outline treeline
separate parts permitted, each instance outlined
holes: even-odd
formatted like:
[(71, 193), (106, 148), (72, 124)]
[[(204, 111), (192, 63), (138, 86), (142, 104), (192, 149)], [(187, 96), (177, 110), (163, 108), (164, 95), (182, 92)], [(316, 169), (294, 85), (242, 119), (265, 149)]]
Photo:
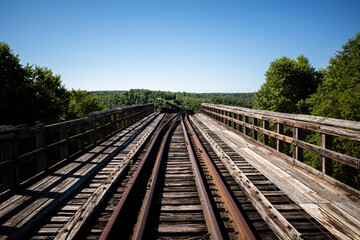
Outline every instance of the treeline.
[[(265, 74), (267, 80), (255, 94), (254, 99), (254, 108), (289, 113), (297, 113), (314, 115), (335, 118), (357, 121), (360, 121), (360, 35), (358, 32), (354, 38), (348, 40), (348, 42), (342, 46), (342, 50), (337, 52), (330, 60), (326, 69), (317, 70), (311, 66), (309, 59), (301, 55), (296, 59), (292, 59), (285, 57), (274, 60)], [(331, 172), (333, 177), (359, 189), (360, 175), (360, 171), (339, 162), (333, 161)], [(360, 142), (346, 139), (335, 136), (331, 142), (332, 150), (343, 153), (356, 158), (360, 158)], [(304, 162), (318, 169), (320, 168), (320, 156), (308, 151), (304, 151)], [(320, 146), (320, 134), (307, 134), (305, 141), (316, 144)], [(284, 130), (286, 135), (292, 134), (292, 128), (287, 126)], [(292, 147), (288, 146), (285, 153), (291, 155)]]
[(160, 111), (161, 107), (165, 106), (165, 100), (178, 100), (185, 108), (193, 110), (195, 112), (200, 112), (202, 102), (229, 105), (246, 107), (251, 108), (252, 106), (254, 93), (191, 93), (181, 92), (159, 91), (154, 91), (143, 89), (132, 89), (128, 91), (92, 91), (88, 92), (89, 96), (94, 96), (102, 104), (103, 104), (108, 108), (114, 108), (136, 104), (154, 103), (155, 111)]
[(8, 44), (0, 41), (0, 125), (10, 125), (27, 124), (32, 125), (39, 121), (43, 123), (52, 123), (86, 116), (88, 113), (104, 109), (104, 106), (94, 99), (96, 98), (87, 95), (86, 91), (74, 90), (67, 90), (61, 81), (60, 75), (54, 75), (52, 71), (45, 67), (36, 66), (28, 64), (25, 66), (21, 66), (19, 57), (13, 53)]

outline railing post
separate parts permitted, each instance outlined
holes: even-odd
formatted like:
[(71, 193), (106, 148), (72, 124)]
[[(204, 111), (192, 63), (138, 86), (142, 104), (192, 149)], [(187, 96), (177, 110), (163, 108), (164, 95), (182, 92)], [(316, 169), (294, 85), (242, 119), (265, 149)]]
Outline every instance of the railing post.
[[(331, 175), (332, 173), (333, 168), (332, 165), (332, 159), (321, 156), (320, 164), (321, 170), (324, 174)], [(321, 147), (328, 149), (331, 149), (332, 141), (332, 137), (331, 135), (323, 134), (322, 132), (321, 137)]]
[(91, 123), (93, 131), (93, 139), (92, 144), (96, 144), (97, 140), (97, 128), (96, 117), (94, 116)]
[(65, 140), (67, 141), (64, 144), (63, 143), (60, 149), (61, 153), (61, 160), (67, 159), (69, 155), (69, 142), (66, 140), (68, 140), (68, 126), (64, 124), (60, 129), (60, 141)]
[[(282, 148), (281, 140), (277, 139), (276, 140), (276, 149), (278, 152), (282, 152), (283, 149)], [(283, 124), (277, 123), (277, 133), (279, 134), (283, 134), (284, 130), (284, 128)]]
[(253, 139), (257, 140), (258, 136), (258, 132), (256, 131), (254, 127), (257, 126), (258, 120), (257, 122), (258, 119), (254, 117), (253, 118), (253, 122), (252, 120), (253, 128)]
[[(3, 190), (14, 188), (20, 184), (19, 171), (19, 166), (20, 165), (16, 164), (14, 166), (10, 166), (10, 167), (6, 169), (2, 169), (1, 173), (2, 177)], [(18, 134), (15, 132), (13, 140), (4, 146), (4, 148), (7, 148), (7, 152), (6, 159), (14, 159), (18, 160)]]
[[(263, 144), (268, 145), (269, 143), (269, 136), (263, 133), (262, 138), (262, 140)], [(269, 129), (269, 121), (265, 120), (263, 120), (263, 128), (265, 129)]]
[[(300, 161), (303, 161), (303, 150), (302, 148), (295, 145), (293, 145), (293, 158)], [(302, 129), (295, 127), (293, 127), (293, 138), (297, 140), (301, 140), (301, 135)]]
[(246, 125), (249, 121), (249, 117), (245, 115), (244, 116), (244, 121), (243, 130), (245, 135), (248, 135), (248, 127), (247, 129)]
[[(233, 127), (236, 131), (238, 128), (238, 122), (237, 124), (234, 120)], [(238, 120), (238, 114), (234, 113), (234, 119)]]
[(84, 123), (80, 122), (76, 125), (76, 133), (78, 134), (82, 134), (80, 138), (80, 139), (77, 140), (77, 152), (81, 151), (82, 149), (83, 151), (84, 145), (84, 128), (82, 124)]
[(42, 149), (37, 155), (37, 159), (36, 157), (37, 163), (37, 171), (38, 173), (43, 171), (47, 169), (48, 167), (46, 156), (46, 152), (45, 149), (46, 145), (45, 132), (45, 128), (43, 127), (41, 127), (41, 131), (40, 132), (36, 134), (36, 149)]

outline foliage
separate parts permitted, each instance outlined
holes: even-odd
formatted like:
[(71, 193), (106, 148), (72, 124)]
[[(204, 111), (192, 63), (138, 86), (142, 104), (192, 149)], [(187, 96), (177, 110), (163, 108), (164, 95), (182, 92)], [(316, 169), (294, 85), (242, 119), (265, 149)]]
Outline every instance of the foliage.
[(280, 112), (293, 113), (306, 113), (308, 110), (304, 100), (316, 90), (317, 86), (321, 79), (322, 75), (313, 68), (306, 57), (300, 55), (296, 60), (284, 57), (274, 60), (265, 74), (266, 78), (266, 82), (261, 86), (260, 90), (255, 93), (254, 102), (254, 107), (260, 109)]
[(22, 123), (24, 117), (26, 122), (28, 119), (27, 113), (28, 114), (31, 107), (31, 83), (26, 77), (27, 72), (20, 63), (20, 60), (18, 56), (13, 54), (9, 46), (5, 43), (1, 42), (0, 45), (0, 82), (1, 86), (0, 91), (0, 124), (18, 124)]
[(76, 90), (72, 89), (74, 90), (69, 91), (70, 95), (69, 107), (67, 112), (66, 115), (66, 119), (72, 119), (80, 117), (84, 117), (88, 115), (90, 113), (96, 111), (103, 110), (105, 107), (100, 103), (97, 100), (94, 96), (90, 96), (86, 91)]
[(1, 86), (0, 93), (0, 124), (8, 125), (29, 124), (34, 124), (37, 120), (46, 123), (52, 123), (57, 122), (62, 118), (72, 119), (78, 115), (84, 116), (93, 110), (99, 110), (104, 107), (96, 101), (93, 97), (87, 96), (86, 92), (82, 91), (68, 91), (62, 83), (59, 75), (54, 75), (52, 71), (46, 67), (32, 66), (28, 64), (24, 67), (20, 64), (20, 60), (18, 56), (14, 55), (8, 44), (2, 42), (0, 45), (0, 82)]
[[(354, 38), (348, 40), (346, 44), (342, 46), (342, 51), (338, 51), (336, 55), (329, 60), (329, 65), (325, 71), (325, 78), (319, 86), (316, 93), (315, 93), (306, 101), (310, 106), (311, 114), (327, 117), (337, 118), (356, 121), (360, 121), (360, 33), (357, 33)], [(338, 137), (333, 139), (333, 150), (337, 151), (356, 158), (360, 158), (360, 143), (356, 141), (352, 141)], [(349, 167), (341, 163), (333, 162), (333, 176), (346, 182), (359, 183), (360, 175), (359, 171), (355, 171)], [(349, 176), (355, 176), (353, 179), (349, 179)]]
[(158, 91), (153, 91), (142, 89), (132, 89), (128, 91), (98, 91), (88, 92), (92, 96), (96, 96), (96, 98), (108, 108), (113, 108), (137, 104), (154, 103), (155, 111), (160, 111), (162, 106), (166, 106), (165, 101), (177, 99), (184, 107), (192, 110), (195, 112), (200, 112), (200, 107), (203, 102), (219, 104), (239, 106), (248, 107), (252, 106), (253, 93), (192, 93), (180, 92)]
[(329, 65), (326, 70), (324, 79), (317, 90), (307, 101), (311, 106), (311, 114), (321, 116), (345, 119), (349, 120), (360, 121), (360, 33), (357, 33), (354, 38), (349, 40), (346, 44), (342, 46), (343, 50), (342, 51), (338, 51), (336, 55), (329, 60)]
[(30, 66), (26, 66), (27, 76), (28, 80), (30, 80), (32, 93), (33, 93), (32, 100), (32, 104), (31, 119), (40, 121), (46, 123), (50, 123), (57, 122), (60, 117), (64, 117), (68, 107), (69, 103), (69, 93), (61, 82), (60, 75), (54, 75), (52, 71), (44, 66), (44, 68), (37, 66), (34, 67)]

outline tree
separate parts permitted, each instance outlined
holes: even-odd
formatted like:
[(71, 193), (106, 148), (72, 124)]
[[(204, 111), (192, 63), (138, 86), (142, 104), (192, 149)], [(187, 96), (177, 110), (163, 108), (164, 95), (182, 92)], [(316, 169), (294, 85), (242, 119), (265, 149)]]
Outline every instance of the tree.
[(1, 84), (0, 93), (0, 124), (10, 125), (11, 124), (15, 124), (13, 125), (24, 123), (29, 121), (29, 117), (28, 113), (31, 108), (31, 89), (30, 85), (31, 83), (26, 77), (27, 72), (22, 66), (19, 59), (18, 55), (14, 55), (8, 44), (0, 41), (0, 86)]
[(70, 99), (69, 106), (68, 110), (66, 114), (66, 119), (72, 119), (80, 117), (85, 117), (90, 113), (96, 111), (103, 110), (104, 108), (103, 104), (99, 103), (95, 97), (88, 95), (86, 91), (76, 90), (72, 89), (69, 93), (70, 93)]
[(314, 69), (310, 64), (308, 59), (301, 54), (296, 60), (285, 57), (274, 60), (265, 74), (266, 78), (266, 82), (261, 86), (260, 90), (255, 93), (254, 100), (254, 107), (260, 109), (280, 112), (293, 113), (306, 113), (308, 109), (305, 103), (305, 99), (309, 97), (310, 94), (314, 93), (321, 79), (321, 74)]
[(70, 94), (62, 83), (59, 75), (54, 75), (52, 71), (45, 67), (41, 67), (37, 66), (33, 67), (28, 65), (26, 68), (27, 74), (27, 78), (30, 80), (33, 93), (32, 103), (33, 107), (31, 112), (33, 121), (40, 121), (44, 123), (53, 123), (59, 121), (60, 117), (64, 117), (68, 109), (70, 97)]
[(345, 119), (349, 120), (360, 121), (360, 33), (357, 33), (354, 38), (348, 40), (346, 44), (342, 46), (343, 51), (338, 51), (336, 55), (330, 59), (329, 64), (326, 70), (324, 79), (317, 90), (307, 101), (310, 104), (311, 114), (321, 116)]
[(20, 63), (18, 55), (14, 55), (8, 44), (0, 42), (0, 82), (1, 86), (0, 91), (0, 125), (34, 124), (37, 120), (46, 123), (51, 123), (58, 122), (62, 116), (68, 119), (76, 118), (78, 115), (85, 116), (92, 111), (102, 110), (103, 106), (96, 101), (94, 97), (87, 96), (87, 93), (83, 91), (68, 91), (62, 83), (60, 75), (54, 75), (52, 71), (46, 67), (32, 66), (28, 64), (24, 68)]
[[(338, 51), (336, 55), (329, 60), (329, 65), (325, 72), (325, 78), (317, 90), (307, 101), (310, 106), (311, 114), (327, 117), (337, 118), (356, 121), (360, 121), (360, 33), (357, 33), (354, 38), (348, 40), (346, 44), (342, 46), (342, 51)], [(359, 186), (360, 178), (360, 172), (341, 163), (333, 161), (333, 177), (354, 186)], [(360, 142), (356, 141), (352, 141), (338, 137), (333, 138), (333, 150), (337, 151), (356, 158), (360, 158)]]

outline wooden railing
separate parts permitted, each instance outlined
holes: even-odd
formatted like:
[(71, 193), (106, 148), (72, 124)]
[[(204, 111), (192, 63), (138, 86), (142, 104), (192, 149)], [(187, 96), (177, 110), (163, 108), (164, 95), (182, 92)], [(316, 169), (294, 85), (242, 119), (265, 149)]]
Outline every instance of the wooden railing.
[[(289, 114), (222, 105), (218, 105), (203, 103), (201, 106), (201, 112), (239, 131), (242, 135), (257, 141), (259, 143), (269, 146), (273, 149), (289, 158), (295, 163), (304, 161), (304, 151), (308, 151), (318, 156), (319, 162), (317, 168), (325, 175), (332, 175), (333, 161), (340, 162), (352, 168), (354, 177), (359, 176), (360, 160), (360, 122), (351, 121), (307, 115)], [(342, 139), (341, 142), (349, 147), (358, 149), (350, 149), (356, 153), (350, 156), (343, 152), (337, 151), (338, 147), (334, 146), (335, 138)], [(352, 186), (359, 189), (355, 182)]]
[(19, 186), (28, 182), (35, 177), (49, 170), (54, 168), (65, 161), (74, 157), (86, 150), (93, 147), (101, 141), (153, 112), (154, 108), (153, 104), (147, 104), (102, 111), (93, 113), (88, 116), (89, 117), (48, 125), (41, 124), (31, 127), (14, 127), (10, 130), (0, 131), (0, 193), (4, 193)]

